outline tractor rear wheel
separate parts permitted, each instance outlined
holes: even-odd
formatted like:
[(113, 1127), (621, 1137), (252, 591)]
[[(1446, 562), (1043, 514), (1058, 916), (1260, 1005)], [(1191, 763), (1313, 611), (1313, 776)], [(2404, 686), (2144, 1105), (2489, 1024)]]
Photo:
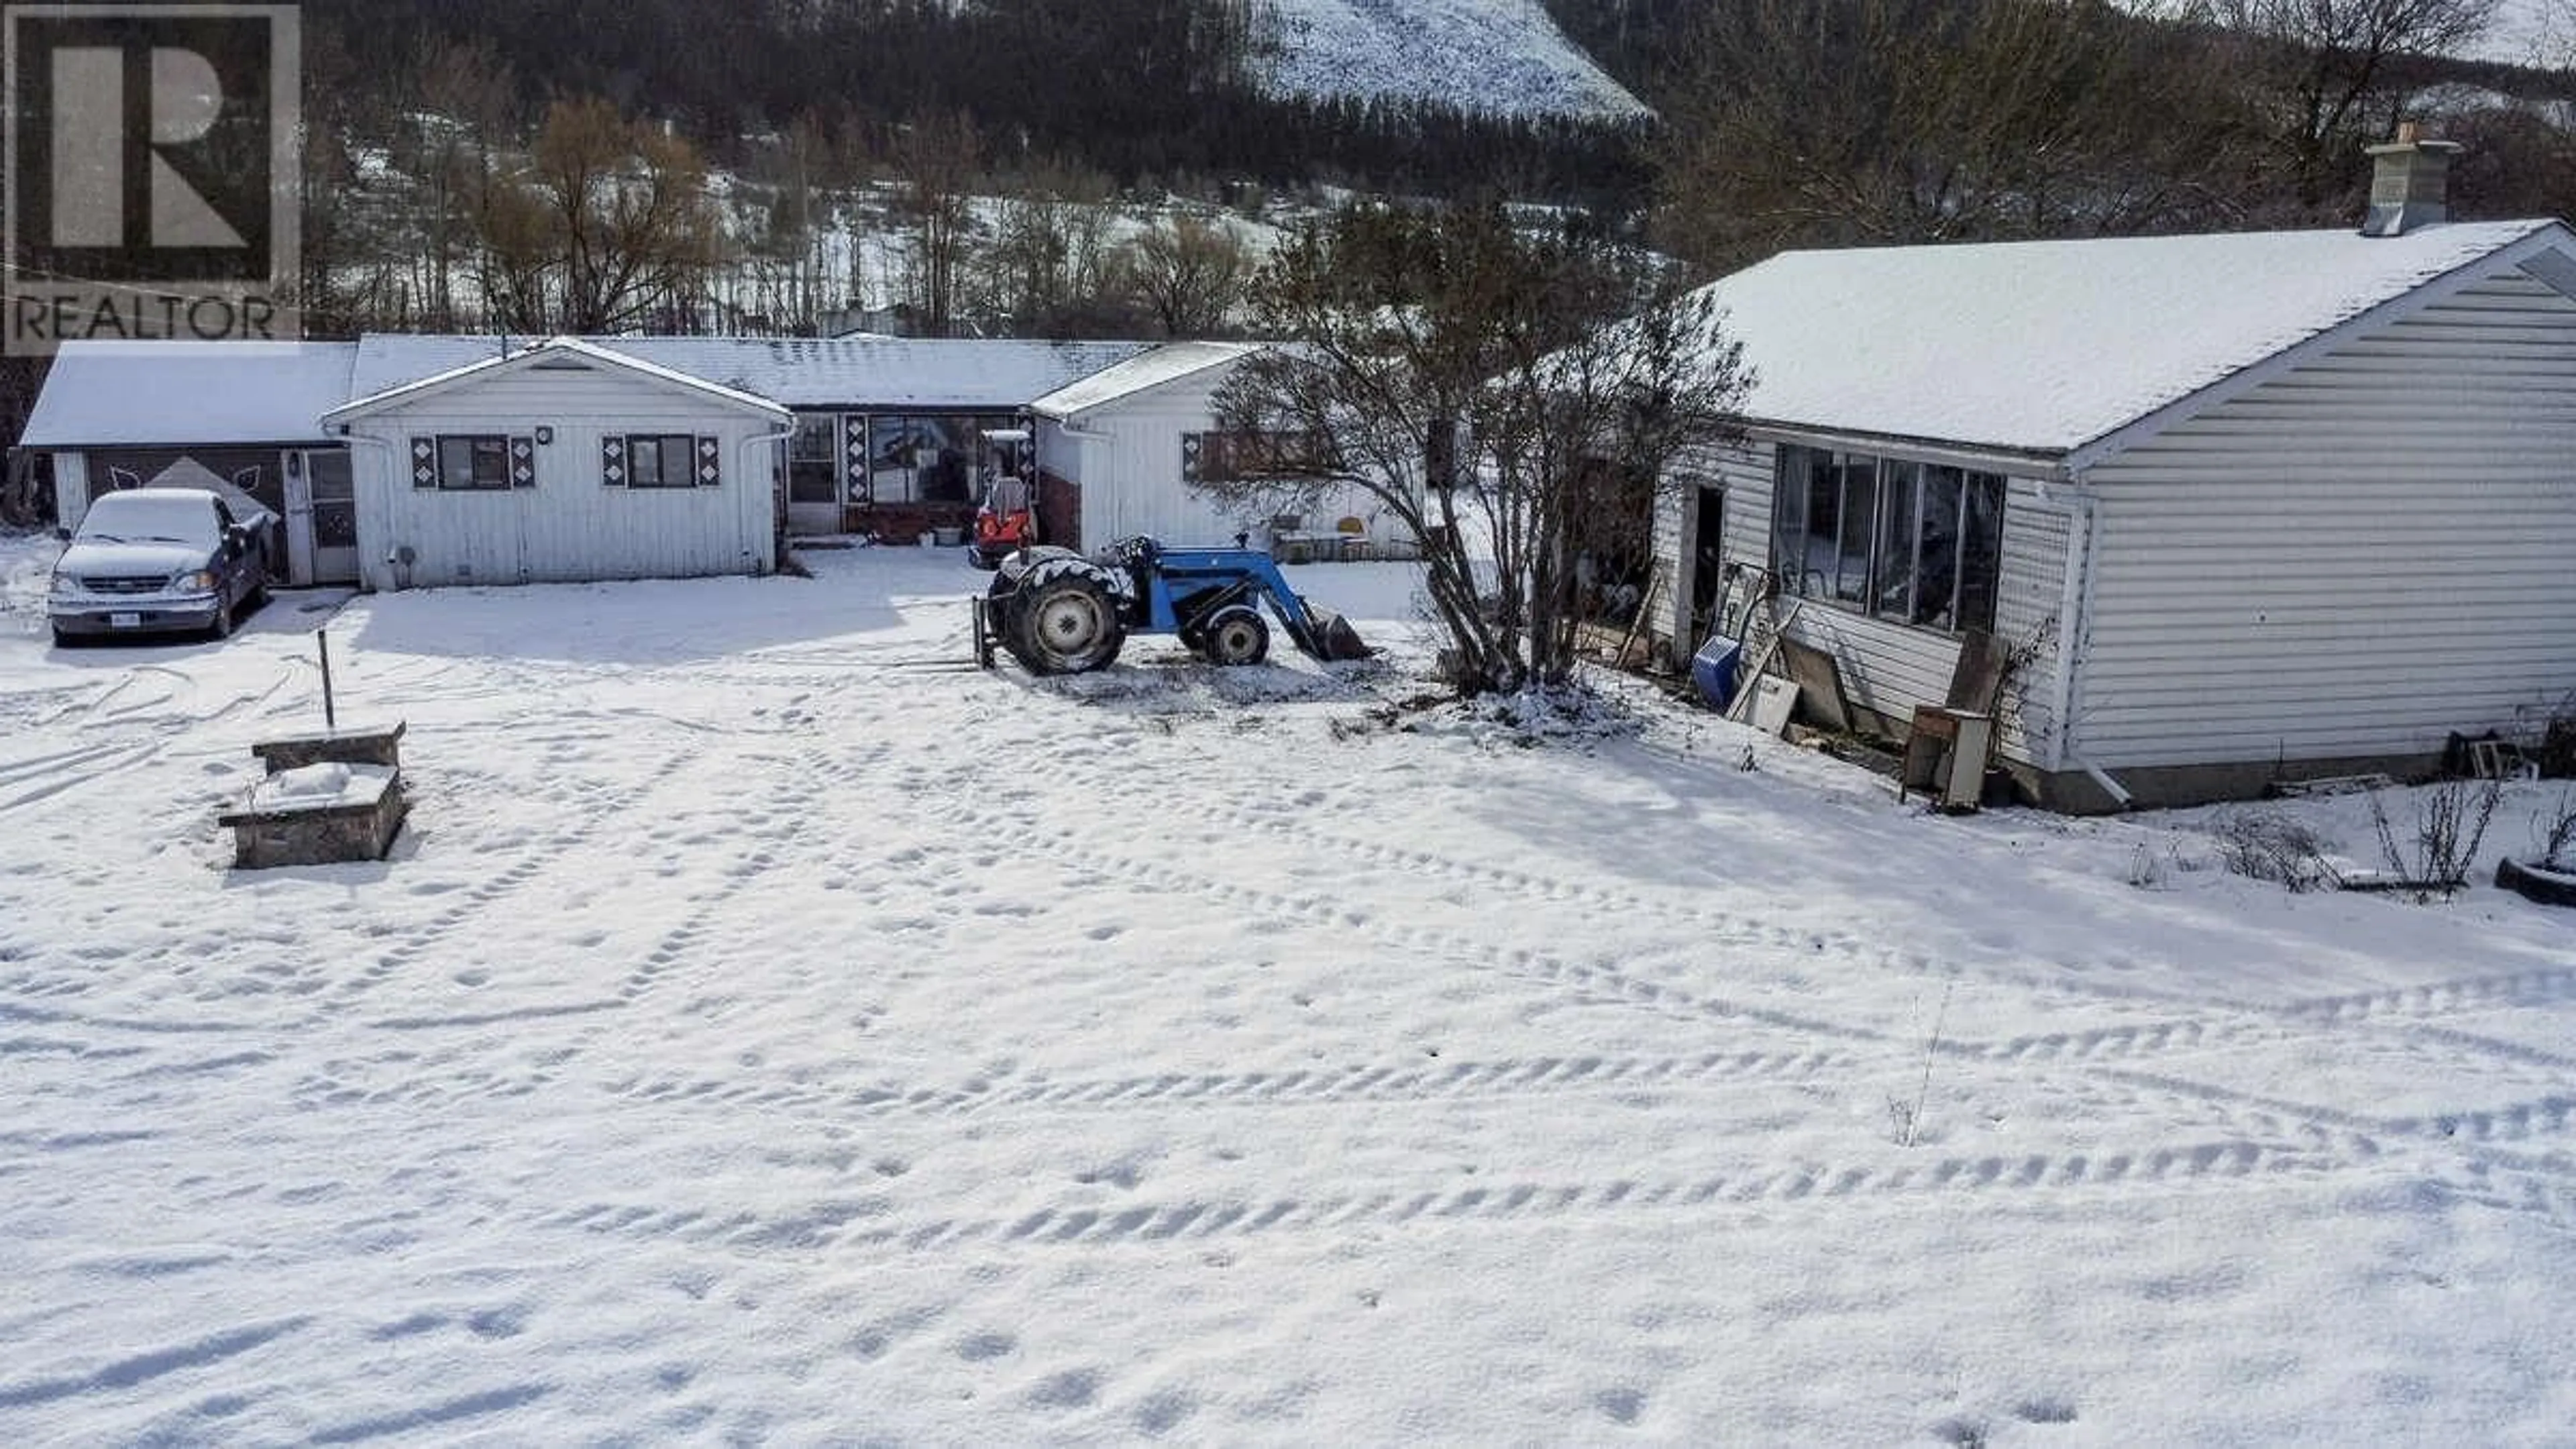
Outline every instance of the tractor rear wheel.
[(1222, 667), (1241, 667), (1261, 664), (1267, 657), (1271, 643), (1268, 625), (1257, 609), (1238, 604), (1221, 609), (1203, 623), (1199, 631), (1203, 639), (1202, 651), (1211, 662)]
[(1035, 674), (1079, 674), (1103, 668), (1115, 661), (1123, 646), (1125, 630), (1115, 599), (1105, 583), (1083, 571), (1067, 570), (1022, 586), (1009, 598), (1005, 640), (1014, 656)]

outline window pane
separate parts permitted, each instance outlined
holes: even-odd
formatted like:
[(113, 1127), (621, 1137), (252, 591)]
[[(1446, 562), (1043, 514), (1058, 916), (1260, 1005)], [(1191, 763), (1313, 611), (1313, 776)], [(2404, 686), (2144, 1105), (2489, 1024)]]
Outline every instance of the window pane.
[(914, 487), (915, 463), (924, 442), (921, 420), (902, 416), (875, 418), (871, 431), (871, 498), (877, 503), (900, 503), (918, 501)]
[(2001, 476), (1974, 473), (1967, 481), (1957, 627), (1993, 630), (1999, 589), (2006, 482)]
[(1956, 467), (1925, 467), (1921, 509), (1921, 539), (1915, 603), (1910, 623), (1942, 629), (1954, 628), (1964, 471)]
[(1803, 594), (1803, 552), (1807, 526), (1808, 476), (1814, 462), (1812, 449), (1784, 444), (1778, 452), (1774, 493), (1772, 563), (1787, 593)]
[(1836, 572), (1833, 590), (1835, 599), (1866, 606), (1868, 597), (1877, 494), (1876, 461), (1870, 457), (1845, 455), (1840, 470), (1842, 485), (1840, 526), (1836, 546)]
[(1890, 461), (1880, 464), (1880, 480), (1883, 497), (1878, 547), (1878, 576), (1873, 613), (1902, 622), (1913, 623), (1916, 575), (1917, 493), (1923, 469), (1919, 464)]
[(797, 422), (791, 457), (794, 462), (814, 462), (828, 464), (837, 461), (841, 423), (835, 414), (799, 414)]
[(976, 433), (974, 418), (962, 416), (921, 419), (923, 440), (921, 452), (915, 463), (918, 496), (927, 501), (967, 502), (972, 500), (973, 443)]
[(664, 481), (662, 440), (656, 437), (638, 437), (629, 438), (630, 466), (630, 487), (661, 487)]
[(453, 490), (502, 489), (508, 486), (507, 440), (498, 437), (442, 436), (438, 441), (440, 488)]
[(1825, 598), (1832, 593), (1836, 541), (1841, 515), (1841, 495), (1838, 466), (1833, 455), (1820, 452), (1812, 455), (1806, 478), (1805, 529), (1796, 548), (1796, 562), (1802, 595)]

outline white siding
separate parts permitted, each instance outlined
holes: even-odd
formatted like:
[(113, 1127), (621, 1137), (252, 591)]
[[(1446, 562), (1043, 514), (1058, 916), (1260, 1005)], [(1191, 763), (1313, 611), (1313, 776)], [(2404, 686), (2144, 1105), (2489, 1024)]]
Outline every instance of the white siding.
[(2095, 468), (2086, 481), (2099, 500), (2097, 551), (2075, 734), (2079, 750), (2108, 769), (2405, 755), (2438, 750), (2450, 730), (2511, 729), (2576, 686), (2576, 305), (2514, 268), (2447, 301), (2333, 351)]
[(2058, 722), (2063, 695), (2062, 672), (2066, 668), (2068, 587), (2076, 539), (2074, 509), (2039, 484), (2015, 478), (2009, 486), (1995, 634), (2009, 649), (2044, 644), (2019, 678), (2010, 684), (2002, 749), (2008, 757), (2046, 769), (2060, 768)]
[[(1917, 705), (1943, 703), (1959, 661), (1959, 641), (1952, 635), (1884, 622), (1820, 600), (1807, 601), (1789, 635), (1836, 658), (1847, 701), (1903, 727)], [(1997, 635), (2011, 645), (2033, 638), (2062, 608), (2069, 546), (2068, 510), (2045, 500), (2042, 484), (2013, 478), (2007, 500)], [(1724, 553), (1727, 564), (1768, 568), (1778, 448), (1770, 442), (1753, 441), (1692, 460), (1680, 473), (1722, 483), (1726, 491)], [(2004, 756), (2046, 766), (2055, 729), (2058, 665), (2053, 656), (2032, 673), (2019, 717), (2029, 733), (2008, 729), (2000, 745)], [(1676, 586), (1656, 608), (1652, 625), (1670, 638), (1677, 632), (1677, 609), (1691, 597), (1693, 562), (1687, 532), (1690, 511), (1678, 490), (1658, 510), (1659, 555), (1674, 562)]]
[[(356, 424), (361, 563), (368, 588), (765, 574), (774, 570), (774, 447), (749, 448), (747, 442), (784, 426), (669, 385), (606, 368), (578, 372), (529, 368), (436, 393), (413, 404), (366, 416)], [(412, 487), (409, 439), (437, 435), (532, 435), (540, 425), (552, 429), (553, 441), (537, 449), (538, 478), (535, 487), (509, 491), (446, 491)], [(602, 480), (602, 439), (628, 433), (707, 435), (720, 439), (723, 482), (718, 488), (636, 489), (606, 486)], [(393, 560), (406, 547), (415, 555), (407, 569)]]
[[(1150, 535), (1171, 546), (1226, 546), (1241, 532), (1260, 545), (1267, 532), (1268, 511), (1222, 500), (1188, 486), (1182, 478), (1183, 436), (1216, 428), (1211, 398), (1232, 369), (1221, 366), (1084, 413), (1071, 429), (1048, 422), (1041, 441), (1043, 466), (1083, 486), (1082, 544), (1090, 550), (1137, 535)], [(1370, 526), (1372, 537), (1385, 538), (1393, 524), (1374, 519), (1378, 505), (1359, 489), (1335, 490), (1306, 511), (1306, 528), (1330, 532), (1341, 517), (1357, 517)]]

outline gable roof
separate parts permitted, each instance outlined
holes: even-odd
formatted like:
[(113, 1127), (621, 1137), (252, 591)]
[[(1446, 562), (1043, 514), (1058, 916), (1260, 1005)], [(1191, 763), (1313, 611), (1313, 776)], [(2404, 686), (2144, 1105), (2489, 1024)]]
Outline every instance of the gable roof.
[(2576, 236), (2554, 221), (2435, 225), (2387, 239), (2334, 230), (1789, 252), (1703, 288), (1758, 375), (1744, 412), (1754, 423), (2046, 455), (2070, 454), (2456, 275), (2561, 246), (2576, 249)]
[(1233, 363), (1264, 350), (1260, 344), (1190, 341), (1167, 343), (1071, 384), (1035, 401), (1032, 411), (1042, 416), (1064, 420)]
[[(581, 339), (595, 348), (792, 407), (952, 410), (1017, 410), (1078, 380), (1147, 352), (1153, 344), (1138, 342), (1054, 342), (1011, 340), (859, 338), (816, 339), (604, 337)], [(509, 342), (498, 336), (371, 334), (362, 340), (351, 386), (356, 396), (370, 396), (500, 355)]]
[(318, 443), (329, 441), (319, 427), (320, 414), (346, 399), (357, 349), (355, 344), (236, 341), (71, 341), (56, 356), (19, 443), (45, 449), (132, 446)]
[(540, 368), (568, 359), (640, 377), (672, 390), (689, 392), (721, 405), (783, 421), (788, 410), (769, 400), (663, 367), (574, 338), (558, 337), (504, 356), (492, 356), (352, 400), (323, 414), (325, 422), (341, 422), (416, 402), (473, 383)]

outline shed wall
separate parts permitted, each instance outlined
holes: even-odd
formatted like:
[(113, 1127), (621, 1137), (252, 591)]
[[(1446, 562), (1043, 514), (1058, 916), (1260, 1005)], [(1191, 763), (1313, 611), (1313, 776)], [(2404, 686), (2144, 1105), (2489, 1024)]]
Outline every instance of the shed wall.
[[(1187, 434), (1215, 430), (1213, 398), (1232, 368), (1218, 367), (1083, 413), (1070, 427), (1050, 419), (1042, 425), (1041, 448), (1045, 466), (1082, 486), (1082, 544), (1089, 549), (1138, 535), (1151, 535), (1172, 546), (1223, 546), (1243, 532), (1258, 546), (1266, 537), (1269, 509), (1218, 499), (1191, 486), (1182, 479), (1183, 439)], [(1359, 517), (1380, 540), (1392, 527), (1373, 518), (1377, 505), (1357, 489), (1335, 489), (1304, 514), (1309, 531), (1331, 531), (1340, 517)]]

